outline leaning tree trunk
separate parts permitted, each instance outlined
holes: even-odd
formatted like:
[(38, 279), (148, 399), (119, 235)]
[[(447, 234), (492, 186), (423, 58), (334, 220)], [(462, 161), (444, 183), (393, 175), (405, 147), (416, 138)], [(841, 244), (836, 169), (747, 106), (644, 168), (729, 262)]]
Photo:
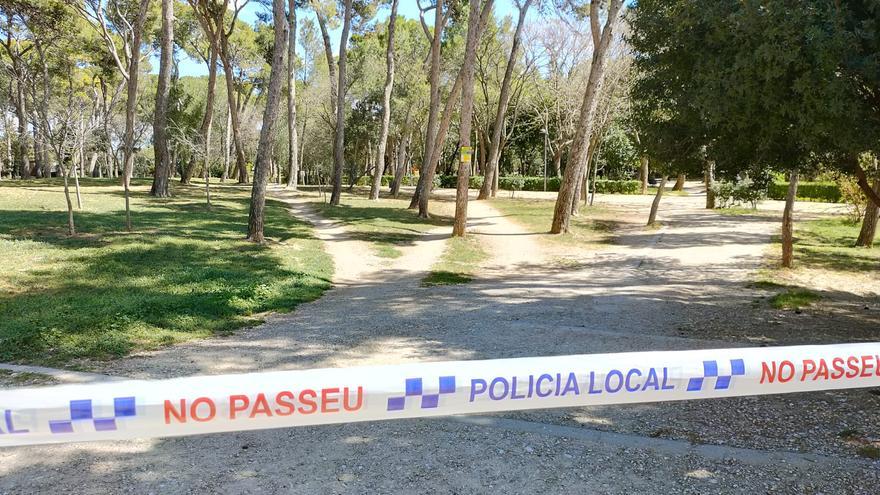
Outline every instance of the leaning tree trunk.
[[(473, 113), (473, 88), (475, 57), (465, 57), (463, 88), (461, 102), (461, 113), (459, 131), (459, 140), (462, 147), (471, 147), (471, 133)], [(464, 237), (466, 233), (469, 179), (471, 164), (471, 155), (461, 155), (459, 161), (456, 195), (456, 204), (452, 237)], [(480, 33), (479, 19), (480, 9), (480, 2), (470, 2), (470, 8), (467, 39), (466, 44), (466, 52), (471, 52), (475, 50)], [(468, 161), (463, 160), (464, 156), (468, 156)], [(527, 0), (526, 5), (531, 1)]]
[(660, 180), (654, 200), (653, 200), (647, 224), (649, 226), (653, 226), (656, 222), (656, 218), (663, 193), (664, 192), (667, 180), (667, 176), (663, 175)]
[[(878, 216), (880, 216), (880, 208), (870, 200), (866, 207), (863, 221), (859, 236), (855, 245), (861, 247), (872, 248), (878, 222)], [(880, 194), (880, 179), (875, 179), (873, 189), (876, 193)]]
[(287, 68), (288, 90), (287, 98), (288, 136), (288, 173), (287, 186), (293, 190), (297, 189), (299, 177), (298, 146), (296, 104), (296, 27), (297, 23), (296, 14), (296, 0), (288, 0), (289, 17), (288, 22), (289, 35), (288, 46), (288, 63)]
[(171, 167), (171, 159), (167, 136), (167, 112), (171, 81), (171, 70), (173, 51), (173, 0), (162, 0), (161, 4), (162, 26), (160, 41), (161, 47), (160, 64), (156, 94), (153, 127), (154, 152), (155, 158), (154, 176), (150, 194), (156, 197), (170, 197), (169, 178)]
[(793, 219), (794, 205), (797, 193), (799, 176), (797, 171), (792, 170), (790, 174), (790, 179), (782, 221), (782, 267), (790, 269), (793, 265)]
[(247, 240), (261, 244), (264, 240), (265, 195), (270, 173), (271, 159), (275, 137), (274, 128), (278, 113), (281, 94), (281, 88), (284, 78), (283, 65), (288, 35), (288, 24), (285, 14), (285, 0), (273, 0), (273, 16), (275, 33), (268, 92), (255, 165), (249, 216)]
[(500, 91), (489, 152), (489, 162), (485, 172), (483, 184), (477, 199), (481, 200), (486, 199), (492, 194), (498, 173), (499, 163), (501, 152), (501, 140), (506, 113), (510, 98), (510, 87), (521, 41), (521, 35), (526, 15), (532, 0), (525, 0), (519, 10), (519, 15)]
[(240, 123), (238, 108), (238, 100), (236, 93), (233, 77), (233, 68), (229, 56), (229, 50), (228, 41), (225, 36), (220, 35), (220, 57), (223, 65), (227, 91), (227, 99), (229, 110), (229, 116), (232, 126), (232, 142), (234, 143), (236, 167), (238, 179), (238, 183), (248, 183), (248, 176), (246, 161), (241, 134)]
[(584, 172), (585, 162), (585, 154), (589, 152), (589, 139), (592, 133), (593, 118), (598, 104), (598, 95), (602, 85), (607, 59), (606, 55), (612, 39), (612, 35), (624, 0), (611, 0), (604, 28), (599, 29), (599, 11), (598, 1), (591, 2), (590, 7), (591, 28), (595, 47), (587, 84), (580, 110), (576, 133), (568, 166), (565, 171), (554, 210), (554, 215), (550, 231), (555, 234), (568, 232), (575, 190)]
[(340, 39), (340, 44), (338, 60), (338, 77), (336, 101), (336, 126), (334, 154), (333, 185), (330, 202), (333, 205), (339, 205), (342, 191), (342, 176), (345, 165), (344, 155), (345, 147), (344, 141), (345, 127), (345, 96), (347, 47), (351, 25), (352, 9), (352, 0), (344, 0), (344, 9), (342, 33)]
[[(420, 167), (419, 179), (414, 193), (408, 208), (413, 209), (419, 206), (421, 193), (426, 184), (426, 179), (432, 166), (430, 162), (433, 155), (437, 130), (437, 121), (440, 110), (440, 63), (441, 47), (440, 38), (443, 28), (443, 0), (436, 0), (434, 12), (434, 28), (430, 52), (430, 61), (429, 82), (430, 90), (427, 125), (425, 134), (423, 158)], [(431, 185), (427, 185), (429, 192)]]
[(373, 175), (370, 195), (370, 199), (377, 200), (379, 197), (382, 176), (385, 168), (385, 157), (391, 112), (391, 99), (394, 81), (395, 70), (394, 59), (394, 36), (397, 12), (398, 0), (393, 0), (392, 3), (388, 27), (388, 32), (386, 52), (386, 77), (384, 91), (382, 122), (376, 156), (376, 164)]
[[(70, 196), (69, 185), (69, 173), (70, 169), (64, 170), (62, 168), (64, 179), (64, 192), (67, 206), (68, 220), (68, 235), (73, 237), (76, 233), (74, 218), (72, 201)], [(59, 162), (61, 162), (63, 158), (59, 156)]]

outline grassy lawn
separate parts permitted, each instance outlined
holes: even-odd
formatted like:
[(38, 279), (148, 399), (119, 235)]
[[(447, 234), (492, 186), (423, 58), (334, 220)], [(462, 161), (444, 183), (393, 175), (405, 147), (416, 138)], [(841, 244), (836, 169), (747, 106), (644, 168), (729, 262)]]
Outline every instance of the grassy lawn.
[(471, 281), (474, 273), (482, 262), (488, 258), (488, 254), (481, 246), (478, 240), (472, 237), (452, 238), (448, 240), (445, 250), (440, 260), (432, 266), (432, 270), (421, 282), (422, 286), (450, 285), (467, 283)]
[(124, 232), (124, 206), (121, 188), (115, 180), (82, 180), (84, 210), (75, 214), (78, 236), (66, 237), (66, 211), (60, 181), (0, 182), (0, 290), (0, 361), (26, 362), (69, 367), (88, 367), (89, 361), (116, 358), (131, 352), (224, 333), (259, 322), (261, 313), (292, 310), (297, 304), (315, 299), (328, 287), (333, 263), (307, 225), (294, 219), (279, 202), (268, 201), (266, 224), (267, 245), (259, 246), (244, 241), (250, 189), (214, 186), (212, 209), (207, 210), (201, 188), (173, 185), (173, 199), (150, 198), (148, 181), (133, 181), (132, 210), (134, 233)]
[(844, 218), (829, 218), (795, 223), (795, 259), (797, 263), (805, 267), (857, 272), (873, 271), (877, 273), (880, 269), (880, 248), (867, 249), (854, 247), (861, 225), (851, 222)]
[[(545, 236), (549, 241), (572, 245), (594, 245), (611, 243), (613, 237), (613, 233), (619, 224), (613, 211), (607, 208), (595, 205), (588, 207), (581, 207), (579, 216), (571, 217), (570, 233), (562, 235)], [(495, 198), (491, 200), (491, 205), (499, 211), (524, 227), (529, 231), (535, 233), (548, 233), (551, 224), (555, 204), (555, 200)]]
[(402, 255), (398, 247), (410, 245), (421, 235), (440, 226), (451, 226), (453, 210), (449, 210), (450, 206), (444, 202), (434, 200), (430, 202), (431, 219), (419, 218), (416, 210), (408, 210), (409, 198), (394, 199), (389, 197), (384, 197), (376, 201), (370, 200), (363, 195), (342, 194), (340, 205), (334, 206), (323, 202), (317, 203), (319, 211), (324, 217), (343, 222), (356, 238), (370, 243), (377, 257), (396, 258)]

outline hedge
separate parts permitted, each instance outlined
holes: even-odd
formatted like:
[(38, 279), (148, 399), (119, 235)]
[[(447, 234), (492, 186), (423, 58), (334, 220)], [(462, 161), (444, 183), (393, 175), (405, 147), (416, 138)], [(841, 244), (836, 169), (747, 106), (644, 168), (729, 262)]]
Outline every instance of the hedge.
[[(406, 186), (415, 186), (418, 180), (417, 176), (410, 177), (408, 176), (403, 176), (401, 181), (401, 185)], [(357, 183), (358, 186), (370, 186), (372, 183), (372, 175), (365, 175), (360, 178)], [(383, 175), (381, 181), (381, 186), (386, 187), (390, 186), (394, 176), (388, 175)]]
[[(842, 194), (839, 185), (833, 182), (801, 182), (798, 187), (797, 200), (838, 203), (842, 201)], [(768, 190), (768, 198), (776, 200), (785, 200), (788, 188), (788, 182), (778, 181), (770, 184)]]
[[(606, 194), (639, 194), (641, 189), (639, 181), (633, 180), (596, 180), (596, 192)], [(514, 176), (521, 180), (523, 185), (519, 190), (530, 191), (544, 191), (544, 178), (540, 176)], [(457, 176), (445, 175), (440, 177), (441, 188), (455, 188), (457, 184)], [(561, 177), (547, 177), (547, 191), (558, 192), (561, 182)], [(499, 188), (503, 190), (511, 190), (511, 186), (515, 179), (510, 176), (499, 177)], [(478, 175), (470, 177), (470, 188), (474, 189), (482, 187), (483, 177)]]

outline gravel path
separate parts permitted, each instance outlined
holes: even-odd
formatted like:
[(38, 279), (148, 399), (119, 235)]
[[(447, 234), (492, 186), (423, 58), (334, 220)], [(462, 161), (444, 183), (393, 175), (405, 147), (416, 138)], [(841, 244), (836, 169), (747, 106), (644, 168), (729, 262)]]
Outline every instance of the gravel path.
[[(857, 455), (858, 441), (838, 436), (843, 430), (859, 432), (859, 442), (880, 438), (880, 396), (865, 390), (844, 392), (538, 411), (458, 419), (411, 420), (210, 435), (184, 438), (5, 449), (0, 452), (0, 493), (216, 493), (471, 493), (476, 492), (547, 493), (876, 493), (880, 482), (880, 463)], [(725, 217), (699, 209), (699, 197), (665, 197), (661, 230), (647, 230), (635, 224), (625, 227), (615, 244), (599, 251), (581, 253), (560, 264), (550, 257), (542, 236), (530, 234), (483, 202), (470, 203), (470, 228), (496, 260), (470, 285), (423, 288), (417, 283), (443, 249), (445, 233), (431, 232), (394, 261), (378, 260), (340, 226), (319, 218), (299, 198), (285, 198), (294, 214), (313, 222), (337, 265), (336, 287), (319, 300), (299, 307), (294, 314), (273, 316), (262, 326), (227, 337), (191, 343), (113, 363), (105, 372), (116, 375), (148, 377), (456, 359), (473, 359), (606, 352), (880, 339), (876, 321), (838, 315), (779, 314), (752, 302), (763, 293), (744, 284), (759, 266), (776, 222), (763, 217)], [(642, 218), (648, 206), (641, 197), (624, 204), (635, 218)]]

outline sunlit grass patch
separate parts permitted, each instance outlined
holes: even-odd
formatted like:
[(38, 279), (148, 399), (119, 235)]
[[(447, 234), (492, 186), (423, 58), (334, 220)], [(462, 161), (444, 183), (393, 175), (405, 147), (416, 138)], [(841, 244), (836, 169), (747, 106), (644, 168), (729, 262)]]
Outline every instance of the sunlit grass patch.
[(174, 185), (172, 199), (148, 198), (148, 181), (134, 181), (132, 196), (133, 233), (125, 232), (122, 190), (117, 181), (83, 179), (84, 210), (75, 212), (78, 236), (66, 237), (66, 211), (59, 180), (0, 182), (0, 253), (7, 262), (0, 265), (0, 314), (0, 360), (72, 366), (203, 337), (224, 333), (259, 322), (266, 312), (290, 311), (300, 303), (318, 298), (329, 285), (333, 263), (307, 225), (291, 216), (281, 203), (267, 201), (266, 245), (257, 245), (244, 241), (250, 192), (245, 188), (214, 186), (212, 208), (205, 207), (202, 188)]
[(798, 309), (809, 306), (821, 299), (820, 295), (812, 291), (805, 289), (792, 288), (779, 293), (771, 297), (769, 301), (772, 306), (777, 309)]
[(478, 240), (472, 237), (456, 237), (448, 240), (445, 250), (440, 260), (432, 266), (432, 271), (421, 281), (422, 286), (450, 285), (467, 283), (473, 280), (473, 276), (479, 268), (481, 263), (488, 258), (488, 254), (483, 249)]
[[(579, 215), (571, 217), (569, 234), (549, 235), (545, 237), (548, 241), (572, 245), (589, 245), (606, 244), (613, 241), (614, 233), (620, 224), (615, 211), (605, 207), (595, 205), (582, 207)], [(554, 200), (515, 198), (496, 198), (491, 201), (491, 205), (507, 216), (527, 229), (531, 233), (545, 234), (549, 232), (552, 221), (555, 204)]]

